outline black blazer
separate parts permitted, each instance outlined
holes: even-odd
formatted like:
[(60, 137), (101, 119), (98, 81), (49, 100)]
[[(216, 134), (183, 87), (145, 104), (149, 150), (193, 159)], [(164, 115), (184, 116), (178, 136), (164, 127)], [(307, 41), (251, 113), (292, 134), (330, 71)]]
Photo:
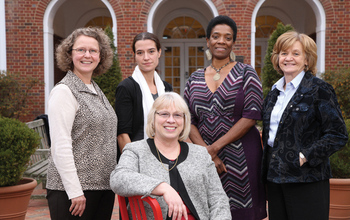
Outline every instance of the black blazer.
[[(141, 89), (138, 83), (130, 76), (119, 83), (116, 89), (115, 100), (115, 110), (118, 117), (118, 124), (117, 135), (124, 133), (127, 133), (132, 141), (141, 140), (136, 135), (141, 132), (143, 134), (144, 121), (143, 116), (142, 98), (142, 94)], [(163, 81), (165, 88), (166, 92), (172, 91), (172, 87), (168, 82)], [(118, 146), (118, 160), (120, 154)]]
[[(264, 148), (262, 173), (264, 182), (265, 180), (276, 183), (313, 182), (331, 178), (331, 173), (329, 161), (329, 156), (344, 146), (348, 139), (347, 131), (337, 99), (335, 92), (332, 86), (308, 72), (307, 71), (299, 87), (285, 109), (281, 118), (272, 150), (267, 152), (267, 141), (269, 137), (270, 117), (280, 91), (276, 89), (270, 92), (264, 101), (263, 110), (263, 132), (262, 136)], [(299, 151), (305, 155), (307, 161), (301, 168), (299, 160)]]

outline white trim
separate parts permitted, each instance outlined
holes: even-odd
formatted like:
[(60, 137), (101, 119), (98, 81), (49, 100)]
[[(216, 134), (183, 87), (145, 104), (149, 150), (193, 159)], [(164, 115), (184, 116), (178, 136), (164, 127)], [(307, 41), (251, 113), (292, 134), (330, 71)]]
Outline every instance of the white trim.
[[(44, 41), (44, 71), (45, 93), (45, 113), (47, 110), (48, 98), (51, 90), (54, 86), (54, 55), (53, 50), (54, 52), (53, 38), (54, 34), (53, 25), (53, 20), (58, 9), (66, 0), (52, 0), (46, 8), (43, 20), (43, 27), (44, 31), (43, 35)], [(100, 0), (105, 4), (109, 11), (113, 22), (113, 26), (112, 31), (114, 35), (114, 43), (117, 47), (117, 23), (115, 14), (113, 8), (107, 0)]]
[[(147, 32), (153, 33), (153, 21), (155, 14), (155, 13), (157, 9), (160, 5), (162, 3), (166, 1), (167, 0), (157, 0), (152, 6), (149, 12), (147, 20)], [(207, 5), (208, 5), (214, 16), (214, 17), (218, 15), (220, 15), (219, 14), (216, 7), (215, 6), (212, 2), (211, 0), (204, 0)]]
[(326, 17), (324, 9), (322, 5), (319, 1), (320, 0), (304, 0), (309, 3), (315, 14), (316, 18), (316, 28), (317, 50), (318, 59), (317, 60), (317, 67), (318, 73), (317, 71), (317, 76), (320, 77), (321, 73), (325, 72), (325, 55), (326, 29)]
[(255, 68), (255, 42), (256, 26), (255, 27), (256, 22), (256, 18), (259, 10), (261, 6), (265, 1), (266, 0), (260, 0), (256, 5), (254, 9), (252, 14), (251, 25), (251, 61), (250, 65), (254, 68)]
[(5, 2), (4, 0), (0, 0), (0, 71), (2, 70), (6, 71), (7, 69), (7, 60), (6, 39), (6, 24), (5, 20), (6, 16), (5, 11)]
[(116, 48), (118, 48), (117, 45), (117, 21), (115, 13), (112, 6), (111, 5), (108, 0), (101, 0), (105, 5), (108, 9), (112, 18), (112, 21), (113, 25), (112, 30), (114, 37), (114, 44)]
[[(317, 47), (318, 48), (317, 52), (318, 58), (317, 63), (317, 67), (318, 71), (317, 75), (318, 77), (321, 73), (325, 71), (325, 49), (326, 21), (326, 17), (324, 9), (319, 1), (320, 0), (305, 0), (311, 7), (312, 8), (314, 12), (316, 17), (316, 21)], [(251, 64), (254, 68), (255, 66), (255, 36), (256, 30), (255, 25), (256, 17), (260, 8), (265, 1), (266, 0), (260, 0), (255, 7), (252, 14), (251, 27)]]
[(54, 55), (53, 50), (54, 52), (53, 37), (54, 33), (53, 26), (53, 22), (54, 16), (59, 8), (66, 0), (52, 0), (48, 5), (45, 11), (44, 17), (43, 20), (43, 27), (44, 33), (43, 31), (44, 45), (44, 70), (45, 92), (45, 111), (47, 114), (47, 109), (48, 99), (50, 92), (54, 85)]

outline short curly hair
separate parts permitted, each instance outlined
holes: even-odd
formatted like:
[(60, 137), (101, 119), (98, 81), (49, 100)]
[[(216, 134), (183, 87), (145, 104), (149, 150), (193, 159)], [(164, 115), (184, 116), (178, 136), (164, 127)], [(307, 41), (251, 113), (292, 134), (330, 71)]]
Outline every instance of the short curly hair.
[(306, 59), (308, 63), (308, 65), (304, 67), (304, 72), (309, 71), (313, 74), (316, 74), (317, 70), (316, 66), (317, 62), (317, 46), (314, 40), (305, 34), (294, 31), (288, 31), (278, 37), (273, 49), (271, 56), (271, 61), (275, 70), (283, 76), (283, 72), (279, 66), (279, 55), (281, 51), (285, 51), (292, 47), (294, 43), (298, 41), (300, 42), (305, 53)]
[(74, 65), (72, 59), (72, 48), (77, 38), (82, 35), (90, 37), (96, 39), (99, 44), (100, 57), (100, 61), (97, 67), (94, 69), (93, 74), (95, 76), (105, 73), (112, 65), (113, 61), (113, 51), (111, 48), (111, 41), (110, 39), (101, 28), (95, 27), (87, 27), (83, 28), (79, 28), (75, 30), (65, 39), (59, 44), (56, 50), (56, 58), (58, 67), (63, 71), (66, 72), (74, 69)]
[(213, 28), (217, 25), (224, 24), (230, 26), (233, 32), (233, 42), (237, 41), (236, 40), (237, 34), (237, 28), (236, 24), (234, 20), (227, 16), (221, 15), (219, 15), (210, 20), (210, 21), (207, 27), (206, 31), (206, 35), (207, 39), (210, 39), (211, 33)]

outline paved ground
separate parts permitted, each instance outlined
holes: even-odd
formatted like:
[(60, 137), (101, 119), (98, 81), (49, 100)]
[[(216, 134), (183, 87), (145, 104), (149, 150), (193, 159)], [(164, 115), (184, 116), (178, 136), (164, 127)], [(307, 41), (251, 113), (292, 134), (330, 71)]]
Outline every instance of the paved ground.
[[(41, 189), (41, 185), (37, 185), (39, 186), (36, 188), (32, 194), (32, 198), (29, 203), (25, 220), (50, 220), (49, 211), (47, 201), (45, 197), (46, 195), (46, 191), (45, 189)], [(116, 198), (114, 206), (114, 208), (111, 220), (119, 220), (119, 211), (117, 198)], [(268, 218), (263, 219), (268, 220)]]

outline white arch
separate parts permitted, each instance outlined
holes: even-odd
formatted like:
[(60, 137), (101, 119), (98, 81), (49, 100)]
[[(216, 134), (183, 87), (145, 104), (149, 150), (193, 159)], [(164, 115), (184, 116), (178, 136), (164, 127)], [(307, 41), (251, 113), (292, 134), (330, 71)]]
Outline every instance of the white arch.
[[(321, 4), (318, 0), (305, 0), (311, 7), (313, 10), (315, 14), (316, 18), (316, 32), (317, 36), (316, 40), (318, 50), (317, 51), (318, 58), (317, 65), (318, 73), (318, 77), (320, 72), (321, 73), (325, 71), (325, 46), (326, 24), (326, 17), (324, 9)], [(251, 64), (254, 68), (255, 66), (255, 36), (256, 30), (255, 23), (257, 14), (261, 6), (266, 0), (260, 0), (255, 7), (253, 11), (251, 23)]]
[(3, 70), (7, 71), (7, 58), (6, 51), (7, 53), (6, 46), (6, 31), (5, 12), (5, 2), (4, 0), (0, 0), (0, 71)]
[[(167, 0), (157, 0), (153, 5), (150, 10), (148, 15), (147, 22), (147, 31), (151, 33), (153, 33), (153, 21), (155, 14), (156, 10), (160, 5), (163, 2)], [(219, 15), (217, 9), (213, 3), (209, 0), (204, 0), (207, 5), (208, 5), (214, 16), (214, 17), (218, 15)]]
[[(66, 0), (52, 0), (46, 8), (43, 20), (43, 27), (44, 33), (43, 31), (44, 45), (44, 70), (45, 92), (45, 112), (47, 112), (47, 107), (49, 94), (54, 85), (54, 55), (53, 50), (54, 52), (53, 37), (54, 33), (53, 26), (53, 20), (56, 13), (59, 8)], [(117, 33), (116, 35), (117, 26), (116, 17), (113, 9), (108, 0), (101, 0), (106, 6), (110, 12), (111, 18), (112, 16), (113, 26), (112, 31), (114, 35), (114, 43), (117, 47)]]

